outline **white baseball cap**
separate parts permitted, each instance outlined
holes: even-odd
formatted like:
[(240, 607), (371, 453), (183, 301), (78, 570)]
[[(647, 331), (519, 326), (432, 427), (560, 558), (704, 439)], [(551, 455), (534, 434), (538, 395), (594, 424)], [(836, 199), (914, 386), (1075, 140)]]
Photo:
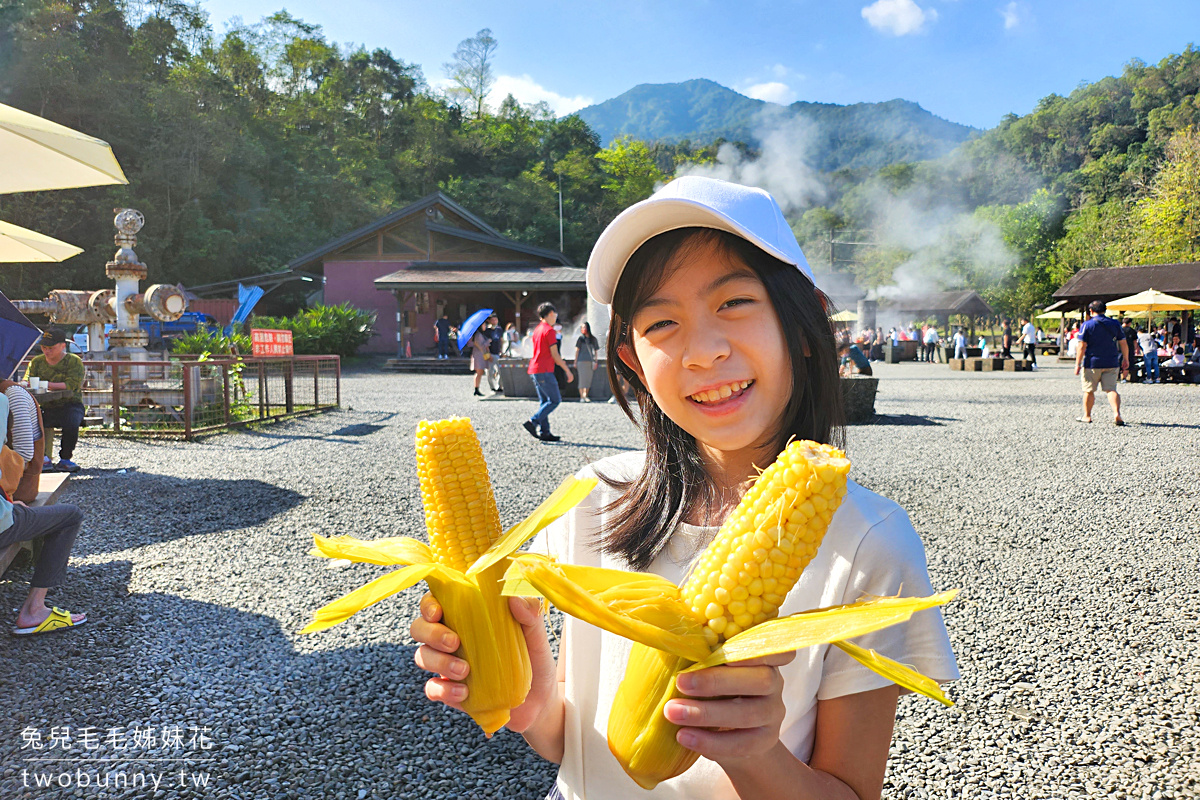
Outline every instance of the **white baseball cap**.
[(684, 176), (671, 181), (647, 199), (628, 207), (608, 225), (596, 242), (588, 262), (586, 279), (589, 295), (600, 304), (611, 304), (616, 286), (629, 258), (647, 241), (658, 234), (686, 227), (716, 228), (741, 236), (779, 260), (797, 267), (814, 284), (812, 273), (795, 236), (775, 199), (765, 190), (700, 176)]

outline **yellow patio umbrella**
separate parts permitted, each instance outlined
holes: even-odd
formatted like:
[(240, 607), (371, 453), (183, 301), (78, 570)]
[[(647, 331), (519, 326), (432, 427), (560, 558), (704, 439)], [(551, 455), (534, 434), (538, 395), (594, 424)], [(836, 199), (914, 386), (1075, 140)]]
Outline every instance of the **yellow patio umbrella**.
[(1167, 294), (1151, 288), (1137, 294), (1117, 299), (1106, 304), (1108, 310), (1127, 311), (1183, 311), (1200, 309), (1200, 304), (1183, 298)]
[(0, 166), (0, 194), (9, 193), (129, 183), (109, 146), (103, 141), (29, 113), (0, 104), (0, 153), (4, 154)]
[(21, 227), (0, 221), (0, 262), (6, 263), (21, 262), (61, 262), (82, 252), (83, 249)]
[(831, 320), (837, 322), (848, 322), (857, 321), (858, 318), (855, 312), (848, 310), (843, 310), (830, 317)]

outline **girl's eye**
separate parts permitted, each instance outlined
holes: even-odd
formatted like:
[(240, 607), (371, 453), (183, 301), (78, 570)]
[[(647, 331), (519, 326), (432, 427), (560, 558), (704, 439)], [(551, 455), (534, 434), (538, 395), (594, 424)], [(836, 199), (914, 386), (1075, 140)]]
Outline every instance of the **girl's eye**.
[(672, 324), (671, 320), (661, 320), (652, 324), (645, 329), (645, 333), (649, 333), (653, 331), (661, 329)]
[(755, 302), (752, 298), (743, 297), (739, 298), (734, 298), (727, 301), (722, 306), (728, 308), (730, 307), (734, 307), (746, 304), (750, 304)]

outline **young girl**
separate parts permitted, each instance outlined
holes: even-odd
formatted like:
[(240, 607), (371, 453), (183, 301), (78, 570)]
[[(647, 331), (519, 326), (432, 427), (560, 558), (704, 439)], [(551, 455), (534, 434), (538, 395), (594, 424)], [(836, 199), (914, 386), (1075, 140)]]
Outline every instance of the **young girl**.
[[(621, 214), (600, 236), (588, 264), (588, 288), (594, 300), (611, 305), (608, 363), (613, 384), (622, 376), (633, 386), (638, 414), (620, 394), (618, 402), (645, 433), (646, 450), (605, 459), (580, 473), (602, 478), (593, 493), (530, 547), (569, 563), (653, 572), (679, 583), (755, 475), (794, 437), (838, 444), (843, 438), (838, 362), (827, 305), (774, 198), (760, 190), (698, 177), (684, 177)], [(663, 713), (679, 727), (678, 742), (704, 756), (688, 771), (646, 793), (628, 778), (606, 746), (607, 717), (630, 650), (630, 642), (567, 616), (556, 665), (536, 602), (514, 599), (510, 606), (525, 630), (534, 670), (532, 691), (509, 723), (541, 755), (561, 765), (552, 798), (839, 798), (863, 800), (880, 797), (899, 688), (829, 646), (679, 675), (679, 689), (689, 697), (668, 702)], [(779, 615), (855, 601), (866, 595), (931, 594), (923, 548), (902, 508), (852, 482), (815, 558), (784, 603)], [(911, 621), (855, 640), (941, 681), (956, 679), (959, 674), (937, 609), (916, 614)], [(419, 667), (437, 674), (425, 684), (428, 699), (456, 707), (462, 702), (469, 665), (453, 656), (458, 637), (441, 623), (437, 600), (426, 594), (411, 629)]]

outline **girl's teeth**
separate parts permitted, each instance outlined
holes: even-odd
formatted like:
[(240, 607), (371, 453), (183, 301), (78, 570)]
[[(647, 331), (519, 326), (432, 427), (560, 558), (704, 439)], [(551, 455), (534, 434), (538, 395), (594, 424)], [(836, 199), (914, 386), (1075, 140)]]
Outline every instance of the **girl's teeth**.
[(726, 398), (732, 395), (734, 389), (729, 385), (725, 385), (720, 388), (719, 392), (720, 398)]
[(695, 401), (705, 403), (715, 402), (730, 397), (733, 393), (741, 391), (749, 387), (751, 381), (743, 381), (725, 385), (716, 390), (711, 390), (701, 393), (697, 393), (692, 396)]

